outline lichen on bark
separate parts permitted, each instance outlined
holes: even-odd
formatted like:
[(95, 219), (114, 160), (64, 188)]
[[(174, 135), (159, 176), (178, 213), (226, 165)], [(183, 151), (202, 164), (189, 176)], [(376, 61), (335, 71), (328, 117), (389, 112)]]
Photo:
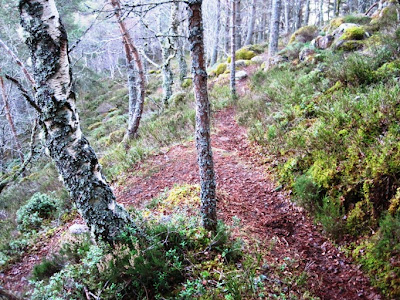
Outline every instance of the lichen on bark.
[(101, 168), (96, 155), (88, 141), (81, 132), (79, 118), (75, 103), (75, 95), (72, 89), (72, 74), (69, 63), (67, 35), (56, 8), (54, 0), (21, 0), (19, 4), (21, 24), (25, 31), (26, 42), (31, 54), (37, 91), (35, 95), (36, 105), (40, 108), (39, 121), (44, 133), (44, 141), (51, 157), (55, 163), (63, 181), (78, 209), (96, 237), (112, 242), (123, 228), (128, 225), (134, 226), (127, 212), (115, 201), (115, 197), (111, 189), (101, 172)]
[(200, 197), (201, 199), (201, 210), (204, 228), (208, 230), (215, 231), (217, 226), (216, 205), (216, 187), (213, 160), (211, 147), (210, 126), (210, 104), (208, 99), (207, 82), (207, 74), (205, 66), (205, 61), (203, 35), (202, 12), (202, 0), (188, 0), (189, 35), (190, 47), (192, 62), (192, 68), (194, 91), (196, 102), (196, 144), (200, 177), (201, 189)]

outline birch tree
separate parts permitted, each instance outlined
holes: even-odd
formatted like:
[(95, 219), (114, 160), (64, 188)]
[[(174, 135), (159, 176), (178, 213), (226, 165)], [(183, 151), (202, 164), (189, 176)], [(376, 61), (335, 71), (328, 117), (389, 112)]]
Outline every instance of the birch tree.
[(269, 41), (268, 58), (269, 60), (274, 56), (278, 49), (279, 29), (280, 20), (281, 6), (281, 0), (273, 0), (272, 13), (270, 29)]
[(202, 15), (202, 0), (188, 0), (189, 38), (192, 63), (192, 72), (195, 98), (196, 100), (196, 144), (200, 176), (201, 190), (201, 209), (203, 224), (204, 228), (211, 231), (216, 231), (217, 222), (216, 209), (216, 187), (213, 160), (211, 147), (210, 126), (210, 104), (208, 99), (207, 82), (207, 76), (204, 49), (203, 24)]
[(21, 24), (25, 32), (25, 42), (29, 48), (33, 66), (36, 86), (35, 103), (43, 133), (43, 140), (50, 156), (53, 160), (62, 179), (80, 213), (96, 237), (112, 242), (126, 225), (133, 225), (128, 213), (115, 201), (115, 197), (110, 187), (103, 176), (96, 154), (81, 131), (79, 117), (76, 107), (75, 94), (72, 88), (72, 75), (68, 53), (68, 42), (66, 32), (59, 15), (54, 0), (19, 0), (19, 7)]
[(217, 61), (218, 56), (219, 38), (221, 26), (221, 20), (220, 22), (221, 16), (221, 0), (217, 0), (217, 17), (216, 15), (217, 20), (215, 21), (217, 21), (215, 33), (215, 37), (212, 54), (211, 61), (211, 65), (214, 65)]
[(236, 70), (235, 66), (236, 62), (236, 49), (237, 41), (236, 43), (237, 33), (236, 35), (237, 27), (236, 20), (237, 6), (238, 0), (231, 0), (231, 23), (232, 21), (231, 30), (231, 54), (230, 75), (230, 87), (232, 98), (235, 99), (237, 95), (236, 94)]
[(252, 0), (251, 7), (251, 11), (249, 20), (248, 25), (248, 29), (246, 38), (245, 43), (245, 45), (249, 45), (252, 43), (254, 31), (255, 22), (256, 18), (256, 14), (257, 0)]
[[(119, 0), (111, 0), (112, 8), (113, 6), (115, 16), (117, 20), (124, 45), (124, 48), (127, 61), (128, 69), (129, 106), (129, 115), (128, 128), (126, 136), (126, 139), (131, 139), (135, 137), (140, 124), (145, 99), (146, 79), (142, 61), (138, 51), (124, 21), (121, 17), (121, 6)], [(135, 63), (138, 73), (139, 93), (139, 97), (137, 97), (135, 82), (134, 69), (132, 65), (132, 57)]]

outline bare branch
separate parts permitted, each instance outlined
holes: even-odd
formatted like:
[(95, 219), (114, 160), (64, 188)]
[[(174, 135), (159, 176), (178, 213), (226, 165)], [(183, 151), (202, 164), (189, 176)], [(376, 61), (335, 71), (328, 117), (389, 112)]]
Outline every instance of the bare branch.
[(38, 126), (38, 122), (37, 118), (34, 122), (34, 125), (32, 129), (31, 136), (30, 147), (30, 151), (28, 156), (18, 170), (8, 176), (0, 181), (0, 193), (12, 182), (14, 182), (20, 175), (24, 173), (27, 167), (35, 156), (37, 152), (35, 149), (35, 145), (36, 135)]
[(28, 81), (31, 83), (33, 88), (35, 87), (35, 82), (32, 75), (28, 71), (23, 63), (7, 45), (0, 39), (0, 46), (4, 48), (6, 51), (14, 60), (20, 67)]
[(10, 76), (11, 75), (6, 74), (5, 77), (10, 81), (15, 84), (20, 91), (21, 93), (27, 101), (37, 112), (41, 113), (41, 110), (37, 105), (34, 100), (30, 97), (29, 93), (25, 90), (21, 83), (15, 78)]

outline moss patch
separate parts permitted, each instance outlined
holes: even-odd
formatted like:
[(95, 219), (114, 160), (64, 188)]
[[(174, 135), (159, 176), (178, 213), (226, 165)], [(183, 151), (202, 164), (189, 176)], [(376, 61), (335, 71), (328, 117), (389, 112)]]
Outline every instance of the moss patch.
[(343, 35), (340, 38), (340, 40), (360, 40), (364, 39), (365, 35), (366, 34), (364, 29), (362, 27), (358, 27), (354, 26), (355, 27), (350, 27), (345, 30)]
[(291, 44), (295, 42), (299, 42), (303, 43), (308, 42), (314, 39), (318, 34), (318, 28), (315, 26), (305, 26), (295, 31), (297, 32), (294, 32), (290, 39), (289, 44)]

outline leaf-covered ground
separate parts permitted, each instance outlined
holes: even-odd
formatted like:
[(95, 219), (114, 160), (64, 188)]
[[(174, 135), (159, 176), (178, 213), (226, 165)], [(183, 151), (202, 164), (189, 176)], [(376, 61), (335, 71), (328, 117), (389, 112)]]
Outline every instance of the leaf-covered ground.
[[(215, 114), (215, 131), (212, 138), (219, 199), (218, 205), (219, 215), (228, 225), (240, 219), (241, 227), (234, 233), (251, 243), (260, 243), (261, 247), (272, 249), (268, 253), (266, 259), (272, 264), (294, 261), (296, 269), (306, 274), (309, 289), (316, 295), (323, 299), (381, 299), (380, 295), (371, 287), (369, 282), (357, 266), (320, 233), (319, 229), (307, 215), (305, 211), (291, 203), (286, 194), (278, 191), (252, 152), (247, 139), (245, 129), (238, 126), (235, 120), (235, 110), (231, 108)], [(118, 201), (128, 206), (141, 207), (150, 199), (155, 197), (167, 188), (186, 183), (193, 184), (198, 183), (195, 147), (194, 142), (174, 146), (164, 153), (151, 158), (137, 167), (132, 173), (137, 175), (127, 178), (123, 188), (117, 190)]]

